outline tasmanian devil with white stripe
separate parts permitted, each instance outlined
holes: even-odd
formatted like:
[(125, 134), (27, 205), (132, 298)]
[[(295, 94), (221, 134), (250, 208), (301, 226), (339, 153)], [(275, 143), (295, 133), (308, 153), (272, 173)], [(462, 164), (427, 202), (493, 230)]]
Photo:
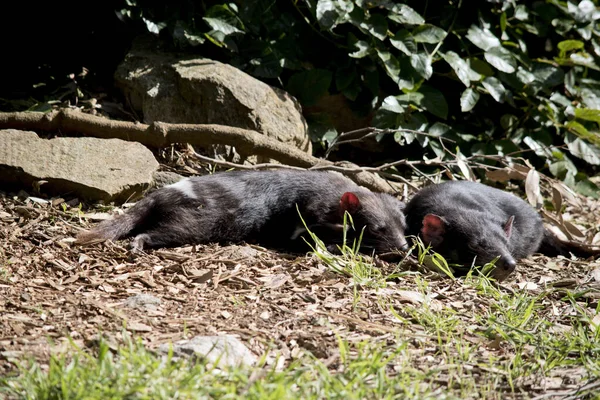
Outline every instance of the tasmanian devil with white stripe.
[(600, 250), (595, 250), (578, 243), (562, 241), (544, 227), (542, 219), (532, 206), (510, 193), (478, 183), (463, 181), (453, 181), (425, 187), (410, 200), (405, 209), (407, 220), (407, 235), (420, 235), (425, 244), (430, 244), (433, 250), (446, 257), (449, 261), (467, 266), (472, 264), (483, 265), (497, 258), (496, 267), (492, 275), (500, 280), (506, 278), (515, 268), (518, 260), (537, 252), (550, 256), (573, 254), (585, 258), (600, 255)]
[(345, 212), (351, 214), (356, 233), (348, 232), (350, 240), (364, 230), (361, 248), (382, 253), (406, 248), (404, 204), (390, 195), (371, 192), (338, 173), (310, 171), (273, 170), (227, 172), (204, 176), (189, 178), (157, 190), (143, 198), (124, 214), (103, 222), (89, 231), (79, 233), (77, 244), (83, 244), (134, 237), (132, 249), (172, 247), (188, 244), (249, 242), (292, 251), (306, 250), (307, 246), (301, 236), (305, 231), (298, 211), (309, 228), (327, 244), (342, 243), (343, 219)]

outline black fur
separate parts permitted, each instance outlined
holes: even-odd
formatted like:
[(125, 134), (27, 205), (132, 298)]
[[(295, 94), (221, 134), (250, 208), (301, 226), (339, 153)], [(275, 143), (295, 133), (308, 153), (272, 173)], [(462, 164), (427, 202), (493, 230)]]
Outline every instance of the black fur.
[(552, 256), (561, 254), (567, 256), (571, 252), (578, 256), (589, 257), (600, 253), (588, 250), (580, 245), (561, 241), (543, 226), (542, 218), (538, 214), (528, 203), (512, 194), (479, 183), (463, 181), (454, 181), (426, 187), (420, 191), (410, 200), (405, 209), (407, 220), (407, 235), (419, 235), (432, 245), (433, 249), (455, 263), (470, 266), (475, 261), (476, 265), (482, 265), (500, 256), (493, 274), (497, 279), (502, 279), (509, 275), (516, 267), (516, 261), (537, 252)]
[(192, 178), (160, 189), (146, 196), (124, 214), (98, 225), (90, 231), (82, 232), (78, 237), (79, 244), (118, 239), (134, 236), (133, 249), (181, 246), (185, 244), (252, 242), (266, 246), (294, 251), (307, 250), (306, 244), (300, 236), (304, 231), (296, 205), (309, 228), (314, 231), (327, 243), (340, 243), (342, 239), (342, 226), (344, 209), (351, 214), (358, 232), (364, 227), (363, 247), (383, 252), (406, 248), (406, 241), (404, 237), (405, 219), (402, 211), (404, 204), (390, 195), (374, 193), (357, 185), (347, 178), (335, 173), (303, 171), (277, 170), (273, 171), (251, 171), (229, 172)]

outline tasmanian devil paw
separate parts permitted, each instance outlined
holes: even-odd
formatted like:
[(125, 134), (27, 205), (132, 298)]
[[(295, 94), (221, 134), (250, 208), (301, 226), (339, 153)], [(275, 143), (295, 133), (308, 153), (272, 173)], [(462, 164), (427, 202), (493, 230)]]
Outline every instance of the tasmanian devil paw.
[(146, 234), (138, 234), (133, 240), (131, 244), (131, 252), (134, 254), (142, 254), (145, 244), (149, 242), (150, 240), (150, 236)]

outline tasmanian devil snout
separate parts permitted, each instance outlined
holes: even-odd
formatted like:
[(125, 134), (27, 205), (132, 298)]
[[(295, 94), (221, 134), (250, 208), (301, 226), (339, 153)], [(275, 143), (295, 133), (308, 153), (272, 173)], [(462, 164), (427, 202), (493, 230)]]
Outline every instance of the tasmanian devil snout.
[(363, 231), (362, 248), (379, 252), (385, 252), (407, 248), (404, 232), (406, 224), (403, 212), (404, 204), (390, 195), (371, 192), (337, 173), (309, 171), (276, 170), (229, 172), (185, 179), (177, 183), (160, 189), (146, 196), (124, 214), (80, 234), (77, 240), (79, 244), (134, 237), (133, 249), (164, 247), (215, 242), (252, 242), (271, 247), (294, 251), (302, 251), (308, 249), (304, 240), (307, 227), (326, 243), (341, 243), (343, 236), (343, 223), (345, 212), (352, 217), (355, 229), (347, 232), (348, 240), (353, 240)]

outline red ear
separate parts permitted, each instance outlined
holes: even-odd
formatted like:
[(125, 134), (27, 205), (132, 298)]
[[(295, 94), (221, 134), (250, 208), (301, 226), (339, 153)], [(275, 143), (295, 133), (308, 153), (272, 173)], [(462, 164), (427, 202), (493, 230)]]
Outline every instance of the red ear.
[(350, 214), (352, 214), (359, 210), (361, 206), (360, 202), (358, 198), (354, 193), (350, 192), (345, 192), (342, 196), (340, 200), (340, 206), (342, 213), (346, 211)]
[(422, 223), (421, 234), (423, 241), (426, 245), (430, 244), (434, 247), (442, 243), (444, 237), (446, 224), (443, 218), (434, 214), (427, 214), (423, 219)]
[(511, 216), (510, 217), (503, 227), (505, 233), (508, 239), (509, 238), (510, 238), (512, 233), (512, 229), (514, 221), (514, 216), (515, 215)]

